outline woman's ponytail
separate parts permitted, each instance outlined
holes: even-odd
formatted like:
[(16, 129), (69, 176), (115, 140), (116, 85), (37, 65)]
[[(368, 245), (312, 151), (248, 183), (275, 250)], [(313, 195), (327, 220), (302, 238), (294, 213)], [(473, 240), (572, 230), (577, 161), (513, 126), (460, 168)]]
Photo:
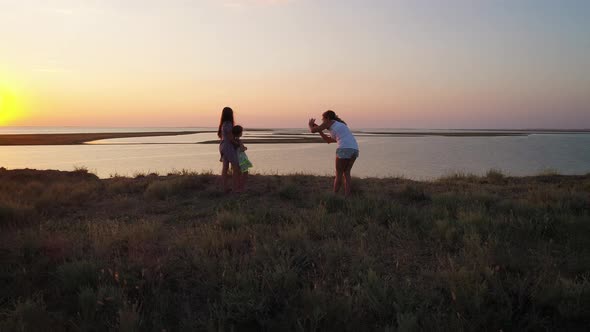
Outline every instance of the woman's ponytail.
[(323, 116), (324, 117), (330, 120), (334, 120), (340, 122), (344, 124), (347, 124), (342, 119), (338, 117), (334, 111), (330, 110), (328, 110), (322, 114)]

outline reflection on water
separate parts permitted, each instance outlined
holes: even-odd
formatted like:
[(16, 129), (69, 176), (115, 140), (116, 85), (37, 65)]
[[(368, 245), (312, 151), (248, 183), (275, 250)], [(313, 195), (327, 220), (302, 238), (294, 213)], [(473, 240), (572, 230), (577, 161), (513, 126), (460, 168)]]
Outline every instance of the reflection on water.
[[(371, 177), (403, 176), (416, 179), (428, 179), (459, 172), (483, 174), (490, 169), (499, 169), (511, 175), (531, 175), (550, 170), (566, 174), (584, 174), (590, 171), (590, 134), (534, 134), (529, 136), (495, 137), (442, 137), (436, 136), (414, 137), (383, 137), (359, 136), (360, 156), (353, 170), (353, 176)], [(208, 171), (219, 173), (220, 167), (218, 146), (214, 144), (194, 144), (198, 142), (216, 139), (216, 133), (202, 133), (189, 135), (112, 139), (93, 142), (85, 145), (57, 146), (0, 146), (0, 165), (9, 169), (26, 168), (71, 170), (77, 167), (85, 167), (103, 177), (154, 172), (162, 174), (177, 170)], [(305, 173), (331, 176), (334, 166), (335, 144), (303, 144), (249, 144), (248, 154), (253, 163), (255, 173), (272, 174)], [(246, 137), (270, 135), (272, 132), (247, 132)], [(135, 131), (155, 131), (154, 128), (140, 128)], [(195, 130), (195, 128), (175, 128), (175, 130)], [(92, 128), (84, 132), (98, 132)], [(299, 129), (288, 133), (302, 133)], [(120, 129), (129, 132), (129, 128)]]

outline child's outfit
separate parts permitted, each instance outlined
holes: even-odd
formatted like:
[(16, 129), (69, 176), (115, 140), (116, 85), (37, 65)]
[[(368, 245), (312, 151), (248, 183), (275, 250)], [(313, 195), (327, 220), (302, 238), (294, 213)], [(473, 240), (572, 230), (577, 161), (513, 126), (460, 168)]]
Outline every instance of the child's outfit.
[(241, 150), (241, 145), (242, 145), (240, 140), (237, 141), (241, 144), (237, 148), (237, 154), (239, 166), (242, 173), (244, 173), (248, 172), (249, 168), (252, 168), (253, 166), (245, 152)]

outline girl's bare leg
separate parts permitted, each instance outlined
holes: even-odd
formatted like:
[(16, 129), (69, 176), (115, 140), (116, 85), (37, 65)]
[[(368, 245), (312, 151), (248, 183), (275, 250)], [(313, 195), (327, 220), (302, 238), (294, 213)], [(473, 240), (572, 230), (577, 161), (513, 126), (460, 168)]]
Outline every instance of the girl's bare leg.
[(229, 162), (225, 161), (223, 161), (222, 171), (221, 173), (223, 184), (223, 188), (226, 193), (231, 191), (231, 189), (229, 185), (229, 177), (228, 173), (229, 169)]
[(241, 192), (240, 185), (241, 171), (238, 163), (237, 162), (235, 163), (231, 163), (232, 169), (233, 186), (234, 192)]

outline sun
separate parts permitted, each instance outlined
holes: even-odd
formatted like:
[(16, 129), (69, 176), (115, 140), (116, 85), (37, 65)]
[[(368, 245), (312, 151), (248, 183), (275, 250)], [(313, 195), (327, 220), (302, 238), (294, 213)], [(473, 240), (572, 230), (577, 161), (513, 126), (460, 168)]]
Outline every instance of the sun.
[(23, 106), (22, 99), (17, 91), (6, 86), (0, 83), (0, 126), (8, 125), (12, 123), (22, 115), (23, 110)]

